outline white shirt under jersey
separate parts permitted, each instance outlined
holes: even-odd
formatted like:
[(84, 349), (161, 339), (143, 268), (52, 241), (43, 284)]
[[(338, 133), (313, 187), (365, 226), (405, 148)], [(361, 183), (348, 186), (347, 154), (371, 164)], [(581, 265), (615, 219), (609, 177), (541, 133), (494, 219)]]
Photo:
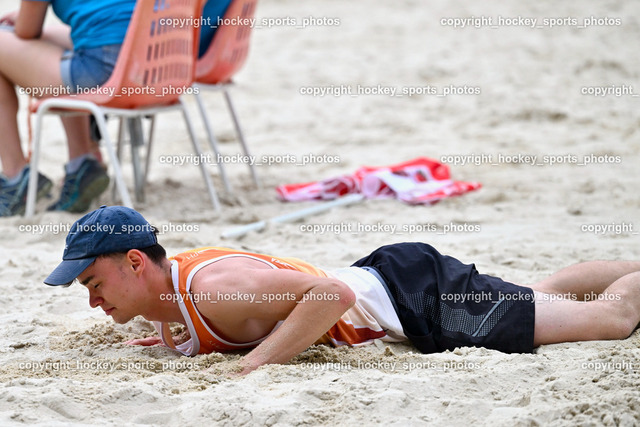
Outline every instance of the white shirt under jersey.
[(356, 296), (356, 305), (363, 311), (376, 320), (380, 327), (387, 335), (380, 340), (391, 342), (405, 341), (408, 338), (404, 335), (402, 326), (384, 286), (376, 276), (362, 268), (356, 267), (348, 267), (344, 268), (331, 270), (324, 270), (327, 275), (343, 282), (349, 286)]

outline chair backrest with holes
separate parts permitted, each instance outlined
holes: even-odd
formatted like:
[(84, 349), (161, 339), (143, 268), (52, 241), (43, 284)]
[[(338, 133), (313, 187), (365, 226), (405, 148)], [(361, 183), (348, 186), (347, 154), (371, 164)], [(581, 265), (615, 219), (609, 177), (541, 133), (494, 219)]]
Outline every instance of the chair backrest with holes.
[[(228, 82), (235, 73), (243, 66), (248, 54), (252, 27), (249, 20), (254, 17), (257, 0), (233, 0), (225, 13), (223, 23), (216, 31), (211, 44), (204, 55), (197, 61), (195, 81), (202, 83), (214, 84)], [(233, 25), (224, 25), (224, 22), (233, 22)]]
[(130, 108), (154, 105), (165, 105), (177, 102), (179, 97), (193, 82), (197, 55), (198, 25), (194, 25), (194, 20), (200, 20), (203, 0), (138, 0), (125, 39), (112, 75), (106, 83), (101, 86), (101, 94), (113, 92), (114, 96), (105, 95), (87, 98), (105, 107)]

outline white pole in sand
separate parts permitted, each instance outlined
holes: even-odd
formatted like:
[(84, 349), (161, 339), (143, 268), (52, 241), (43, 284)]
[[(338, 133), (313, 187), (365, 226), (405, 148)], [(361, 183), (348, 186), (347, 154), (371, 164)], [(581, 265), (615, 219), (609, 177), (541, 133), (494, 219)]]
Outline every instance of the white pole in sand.
[(224, 232), (220, 235), (224, 239), (238, 237), (246, 234), (252, 231), (256, 231), (264, 229), (268, 224), (292, 222), (308, 216), (317, 214), (328, 210), (334, 207), (350, 205), (364, 200), (364, 196), (360, 194), (351, 194), (332, 201), (274, 217), (273, 218), (252, 223), (231, 229)]

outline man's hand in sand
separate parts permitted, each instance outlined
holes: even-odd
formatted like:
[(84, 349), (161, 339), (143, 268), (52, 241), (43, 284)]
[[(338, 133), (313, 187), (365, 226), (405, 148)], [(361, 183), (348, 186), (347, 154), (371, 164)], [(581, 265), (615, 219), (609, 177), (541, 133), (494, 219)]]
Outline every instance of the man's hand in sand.
[[(126, 341), (125, 344), (129, 345), (152, 346), (160, 345), (164, 345), (161, 337), (157, 336), (145, 337), (147, 338), (134, 339)], [(191, 338), (188, 330), (183, 330), (181, 333), (173, 337), (174, 345), (179, 345), (185, 342)]]
[(125, 344), (130, 345), (152, 346), (159, 345), (163, 345), (162, 341), (160, 337), (154, 336), (155, 337), (150, 337), (138, 339), (134, 339), (126, 341)]
[(237, 365), (237, 370), (230, 374), (232, 378), (244, 376), (252, 372), (257, 369), (260, 365), (253, 365), (248, 361), (246, 356), (241, 359)]
[(18, 14), (18, 11), (14, 11), (9, 13), (8, 13), (0, 17), (0, 25), (15, 26)]

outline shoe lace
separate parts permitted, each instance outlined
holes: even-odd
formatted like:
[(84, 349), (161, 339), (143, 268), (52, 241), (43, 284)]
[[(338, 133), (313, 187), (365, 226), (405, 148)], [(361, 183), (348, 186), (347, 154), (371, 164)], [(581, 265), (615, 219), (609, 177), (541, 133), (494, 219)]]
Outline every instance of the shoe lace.
[(54, 204), (57, 206), (62, 206), (68, 203), (72, 200), (74, 193), (74, 184), (76, 180), (77, 174), (75, 173), (66, 175), (64, 181), (59, 200)]

